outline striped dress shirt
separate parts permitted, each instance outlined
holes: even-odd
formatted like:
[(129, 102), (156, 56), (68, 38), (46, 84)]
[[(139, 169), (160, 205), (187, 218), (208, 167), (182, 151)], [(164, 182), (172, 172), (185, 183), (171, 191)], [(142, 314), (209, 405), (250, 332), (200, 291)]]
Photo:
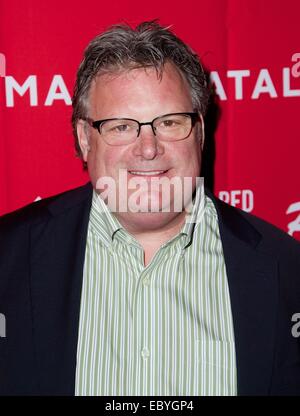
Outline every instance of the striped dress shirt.
[(113, 214), (109, 212), (105, 204), (94, 191), (88, 230), (83, 279), (79, 326), (75, 388), (75, 395), (117, 395), (121, 396), (172, 395), (236, 395), (236, 363), (234, 338), (230, 299), (217, 215), (213, 202), (204, 194), (203, 181), (197, 190), (192, 215), (175, 237), (161, 246), (149, 264), (145, 268), (143, 250), (135, 238), (124, 229)]

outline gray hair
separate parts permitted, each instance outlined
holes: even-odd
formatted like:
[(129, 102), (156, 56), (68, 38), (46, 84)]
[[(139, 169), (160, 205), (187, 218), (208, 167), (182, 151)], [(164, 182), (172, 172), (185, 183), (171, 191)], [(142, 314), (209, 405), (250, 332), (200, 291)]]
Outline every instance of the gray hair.
[(193, 50), (169, 30), (169, 27), (163, 27), (155, 21), (143, 22), (134, 29), (126, 24), (115, 25), (93, 39), (86, 48), (83, 59), (78, 69), (72, 102), (73, 109), (72, 120), (73, 133), (75, 138), (75, 146), (78, 157), (83, 158), (79, 144), (76, 128), (78, 120), (87, 118), (88, 106), (88, 97), (92, 81), (102, 73), (112, 73), (135, 68), (152, 67), (156, 69), (159, 77), (161, 77), (165, 63), (170, 62), (174, 64), (185, 77), (189, 84), (193, 106), (198, 111), (204, 116), (207, 110), (210, 92), (206, 76), (198, 56)]

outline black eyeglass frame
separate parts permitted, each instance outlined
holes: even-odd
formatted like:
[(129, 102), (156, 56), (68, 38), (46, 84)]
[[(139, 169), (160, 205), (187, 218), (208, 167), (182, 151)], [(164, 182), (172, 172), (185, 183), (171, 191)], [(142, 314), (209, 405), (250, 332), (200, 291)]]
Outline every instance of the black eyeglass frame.
[(150, 125), (152, 129), (154, 135), (156, 136), (156, 134), (154, 124), (156, 120), (165, 117), (177, 115), (182, 115), (189, 116), (191, 119), (191, 128), (187, 136), (179, 140), (183, 140), (187, 138), (190, 134), (197, 121), (201, 120), (200, 119), (200, 116), (198, 112), (184, 112), (182, 113), (170, 113), (156, 117), (150, 122), (142, 122), (142, 123), (137, 120), (129, 118), (125, 118), (121, 117), (119, 118), (112, 118), (99, 120), (95, 121), (92, 119), (88, 117), (84, 118), (84, 120), (88, 122), (94, 129), (98, 130), (98, 131), (101, 136), (101, 128), (102, 124), (108, 121), (124, 120), (133, 121), (137, 123), (138, 125), (138, 131), (137, 138), (139, 137), (141, 128), (144, 125)]

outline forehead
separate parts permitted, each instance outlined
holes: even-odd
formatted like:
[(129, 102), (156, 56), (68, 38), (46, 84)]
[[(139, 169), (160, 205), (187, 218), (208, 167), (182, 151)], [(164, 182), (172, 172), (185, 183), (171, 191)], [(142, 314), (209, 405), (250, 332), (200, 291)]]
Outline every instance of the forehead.
[(100, 105), (106, 107), (111, 106), (115, 107), (118, 103), (129, 106), (135, 102), (141, 106), (145, 106), (151, 102), (157, 101), (172, 102), (179, 102), (183, 101), (183, 106), (189, 105), (191, 101), (190, 90), (189, 85), (185, 77), (179, 69), (173, 63), (166, 63), (160, 72), (153, 67), (126, 69), (121, 69), (111, 72), (106, 72), (99, 75), (93, 80), (90, 90), (89, 97), (89, 102), (92, 107)]
[(162, 79), (163, 76), (172, 79), (173, 82), (180, 80), (188, 85), (186, 78), (182, 72), (174, 63), (170, 61), (166, 61), (162, 67), (143, 66), (133, 63), (123, 67), (112, 67), (105, 69), (101, 70), (93, 79), (92, 84), (103, 82), (109, 82), (118, 79), (118, 78), (128, 82), (130, 80), (136, 80), (139, 74), (143, 74), (152, 77), (156, 78), (158, 81)]

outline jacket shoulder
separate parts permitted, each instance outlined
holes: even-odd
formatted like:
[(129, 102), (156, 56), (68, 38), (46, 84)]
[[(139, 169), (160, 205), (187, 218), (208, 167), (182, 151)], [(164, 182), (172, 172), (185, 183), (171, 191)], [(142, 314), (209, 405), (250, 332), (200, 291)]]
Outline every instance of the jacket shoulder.
[(286, 232), (265, 220), (260, 218), (255, 215), (246, 212), (236, 207), (234, 207), (214, 197), (217, 210), (219, 213), (219, 219), (221, 216), (223, 221), (232, 229), (239, 227), (239, 231), (245, 223), (248, 229), (250, 226), (260, 237), (261, 245), (266, 248), (272, 253), (282, 254), (284, 252), (292, 254), (293, 253), (300, 257), (300, 242), (292, 237)]
[(262, 234), (264, 238), (271, 242), (276, 243), (276, 242), (281, 243), (287, 244), (288, 246), (292, 246), (300, 250), (300, 242), (295, 239), (296, 238), (291, 237), (288, 233), (274, 225), (252, 214), (247, 213), (241, 210), (239, 210), (242, 216)]
[(0, 234), (6, 231), (42, 221), (49, 216), (50, 210), (53, 205), (55, 211), (55, 206), (59, 206), (67, 208), (76, 203), (81, 200), (83, 195), (92, 188), (87, 183), (86, 185), (73, 189), (65, 191), (56, 195), (31, 203), (19, 209), (4, 215), (0, 217)]

